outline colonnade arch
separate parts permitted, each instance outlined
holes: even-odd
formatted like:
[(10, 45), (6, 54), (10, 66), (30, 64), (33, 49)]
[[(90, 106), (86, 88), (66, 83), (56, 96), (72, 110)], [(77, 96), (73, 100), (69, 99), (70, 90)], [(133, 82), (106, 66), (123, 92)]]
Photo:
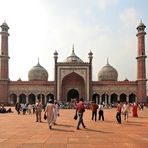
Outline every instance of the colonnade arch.
[(23, 104), (26, 104), (26, 95), (24, 94), (20, 94), (19, 97), (19, 102)]
[(117, 94), (113, 93), (111, 96), (111, 102), (112, 104), (116, 103), (118, 98)]
[(126, 102), (126, 97), (127, 95), (123, 93), (123, 94), (120, 95), (120, 102)]
[(28, 99), (28, 103), (33, 104), (35, 104), (35, 95), (33, 94), (29, 94)]
[(92, 101), (94, 101), (99, 104), (103, 103), (108, 104), (116, 104), (118, 100), (119, 101), (123, 103), (124, 102), (134, 103), (132, 102), (137, 102), (137, 98), (135, 94), (133, 93), (127, 94), (123, 93), (119, 94), (115, 93), (110, 94), (108, 93), (99, 93), (95, 92), (97, 93), (92, 94)]
[(15, 94), (11, 94), (10, 97), (10, 104), (16, 104), (17, 102), (17, 95)]
[(98, 104), (100, 101), (100, 95), (96, 93), (92, 95), (92, 101), (96, 102)]
[(42, 103), (43, 105), (47, 104), (48, 100), (51, 99), (52, 99), (54, 103), (54, 94), (50, 93), (46, 95), (47, 94), (36, 94), (32, 93), (28, 94), (23, 93), (19, 94), (15, 93), (13, 93), (9, 95), (9, 98), (10, 104), (14, 105), (18, 102), (24, 104), (28, 103), (32, 104), (36, 104), (35, 103), (38, 98)]
[(49, 100), (50, 98), (54, 103), (54, 95), (50, 93), (50, 95), (49, 93), (46, 97), (47, 99), (46, 100), (46, 104)]
[(132, 93), (132, 94), (129, 95), (129, 103), (137, 102), (136, 101), (136, 95)]

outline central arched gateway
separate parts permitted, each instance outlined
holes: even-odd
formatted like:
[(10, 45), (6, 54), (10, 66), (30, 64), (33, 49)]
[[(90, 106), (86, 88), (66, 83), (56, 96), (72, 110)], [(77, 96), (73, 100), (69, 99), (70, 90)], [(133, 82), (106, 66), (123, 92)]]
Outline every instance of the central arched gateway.
[(76, 100), (79, 98), (79, 93), (76, 89), (72, 89), (68, 91), (67, 96), (67, 102), (71, 102), (73, 100), (71, 99)]
[(85, 89), (84, 80), (81, 76), (74, 72), (73, 72), (69, 74), (64, 77), (62, 81), (62, 93), (61, 91), (62, 95), (61, 94), (62, 98), (62, 101), (71, 101), (71, 97), (72, 99), (76, 98), (85, 97), (83, 98), (87, 97), (85, 95)]

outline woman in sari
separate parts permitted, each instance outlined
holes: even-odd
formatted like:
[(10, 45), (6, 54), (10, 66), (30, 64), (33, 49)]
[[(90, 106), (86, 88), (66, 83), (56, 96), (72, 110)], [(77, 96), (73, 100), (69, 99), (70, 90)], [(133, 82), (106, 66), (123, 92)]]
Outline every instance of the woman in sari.
[(133, 117), (138, 117), (137, 110), (137, 104), (135, 102), (133, 105)]

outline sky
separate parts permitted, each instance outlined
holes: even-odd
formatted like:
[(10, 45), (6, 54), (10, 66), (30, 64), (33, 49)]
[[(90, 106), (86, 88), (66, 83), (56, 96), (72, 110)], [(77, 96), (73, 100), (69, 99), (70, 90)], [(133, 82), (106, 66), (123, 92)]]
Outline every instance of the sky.
[[(54, 61), (53, 54), (57, 49), (58, 55), (58, 62), (64, 61), (71, 54), (73, 45), (74, 43), (75, 54), (85, 62), (88, 62), (88, 54), (90, 50), (93, 52), (93, 80), (98, 80), (98, 74), (102, 67), (106, 65), (108, 57), (109, 64), (115, 68), (118, 72), (118, 80), (122, 81), (126, 78), (132, 81), (136, 80), (137, 76), (137, 63), (136, 59), (137, 55), (137, 38), (136, 36), (137, 32), (136, 27), (140, 24), (140, 18), (147, 27), (148, 25), (148, 12), (147, 8), (148, 4), (148, 0), (74, 0), (4, 0), (0, 0), (0, 24), (2, 24), (5, 20), (9, 27), (9, 54), (10, 58), (9, 63), (9, 74), (10, 80), (16, 81), (20, 78), (25, 81), (28, 80), (28, 73), (30, 69), (38, 63), (38, 57), (40, 63), (48, 72), (49, 76), (48, 80), (54, 80)], [(146, 54), (148, 57), (148, 34), (145, 39)], [(148, 79), (148, 60), (146, 60), (147, 76)]]

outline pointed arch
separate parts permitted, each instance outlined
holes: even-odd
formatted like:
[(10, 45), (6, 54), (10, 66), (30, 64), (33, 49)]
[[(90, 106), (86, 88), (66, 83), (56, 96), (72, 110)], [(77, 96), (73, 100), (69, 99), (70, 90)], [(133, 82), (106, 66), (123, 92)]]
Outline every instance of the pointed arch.
[(29, 94), (28, 97), (28, 103), (33, 104), (35, 104), (35, 95), (33, 94)]
[(136, 95), (132, 93), (129, 95), (129, 103), (137, 102), (136, 101)]
[(17, 103), (17, 95), (13, 93), (14, 94), (10, 94), (10, 102), (13, 106), (14, 105)]
[(99, 104), (100, 102), (100, 95), (96, 93), (92, 95), (92, 101), (94, 101), (94, 102)]
[(72, 100), (70, 99), (78, 100), (79, 98), (79, 94), (77, 90), (76, 89), (72, 89), (68, 91), (67, 96), (67, 102), (71, 102)]
[(127, 95), (123, 93), (120, 95), (120, 102), (126, 102)]
[(117, 94), (113, 93), (112, 95), (111, 93), (111, 103), (113, 104), (117, 103), (117, 96), (118, 98)]
[(79, 95), (78, 96), (78, 97), (82, 97), (85, 98), (85, 85), (84, 85), (85, 83), (83, 77), (78, 74), (74, 72), (73, 72), (69, 74), (64, 77), (62, 81), (62, 88), (61, 86), (62, 90), (61, 93), (62, 99), (61, 97), (62, 101), (66, 101), (68, 98), (67, 99), (68, 95), (67, 95), (69, 91), (69, 90), (73, 89), (77, 90)]
[(19, 97), (19, 103), (26, 104), (26, 95), (24, 94), (20, 94)]

